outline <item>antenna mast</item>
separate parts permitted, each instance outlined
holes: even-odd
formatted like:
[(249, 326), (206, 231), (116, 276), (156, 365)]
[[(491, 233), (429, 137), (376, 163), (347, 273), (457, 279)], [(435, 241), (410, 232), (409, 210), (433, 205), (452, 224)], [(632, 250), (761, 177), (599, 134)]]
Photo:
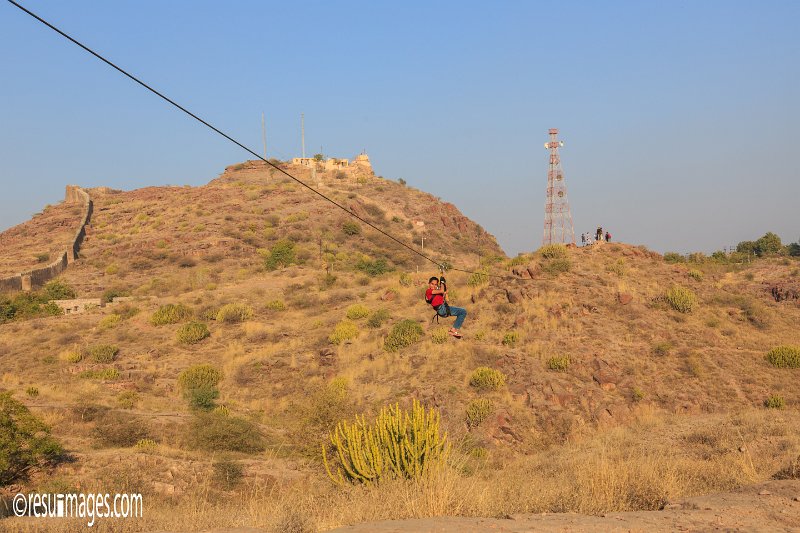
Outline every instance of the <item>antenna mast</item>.
[(553, 128), (549, 130), (550, 142), (543, 144), (550, 152), (550, 158), (548, 176), (547, 196), (545, 210), (543, 245), (556, 243), (575, 244), (575, 237), (572, 217), (567, 197), (567, 192), (558, 149), (565, 144), (557, 139), (558, 130)]
[(304, 126), (304, 115), (305, 114), (301, 113), (301, 136), (302, 154), (302, 158), (306, 158), (305, 151), (305, 147)]

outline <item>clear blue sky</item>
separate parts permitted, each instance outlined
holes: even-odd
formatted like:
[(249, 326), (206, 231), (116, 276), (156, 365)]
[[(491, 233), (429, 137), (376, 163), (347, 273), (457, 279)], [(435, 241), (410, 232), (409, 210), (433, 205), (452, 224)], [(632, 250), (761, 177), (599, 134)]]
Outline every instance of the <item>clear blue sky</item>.
[[(269, 156), (285, 158), (300, 155), (300, 112), (306, 113), (306, 151), (349, 158), (366, 148), (378, 175), (400, 179), (452, 202), (496, 236), (508, 254), (535, 249), (541, 244), (546, 181), (548, 128), (558, 127), (566, 144), (561, 154), (577, 234), (603, 224), (617, 240), (646, 245), (658, 251), (712, 251), (775, 230), (787, 243), (800, 239), (800, 30), (800, 1), (546, 2), (274, 2), (23, 0), (24, 5), (256, 150), (261, 151), (261, 111), (267, 113)], [(61, 200), (65, 183), (128, 189), (165, 184), (203, 184), (249, 155), (178, 112), (6, 2), (0, 0), (0, 230), (21, 222), (46, 204)]]

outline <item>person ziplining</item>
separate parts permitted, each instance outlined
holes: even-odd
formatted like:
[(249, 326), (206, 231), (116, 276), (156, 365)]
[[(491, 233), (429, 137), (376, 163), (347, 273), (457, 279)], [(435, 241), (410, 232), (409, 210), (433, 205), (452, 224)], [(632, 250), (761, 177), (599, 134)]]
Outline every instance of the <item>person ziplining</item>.
[(467, 315), (466, 309), (449, 305), (445, 278), (442, 275), (441, 280), (435, 276), (429, 279), (429, 285), (425, 294), (425, 300), (436, 312), (435, 318), (442, 317), (455, 316), (456, 318), (452, 328), (447, 332), (452, 336), (458, 339), (463, 338), (460, 329)]

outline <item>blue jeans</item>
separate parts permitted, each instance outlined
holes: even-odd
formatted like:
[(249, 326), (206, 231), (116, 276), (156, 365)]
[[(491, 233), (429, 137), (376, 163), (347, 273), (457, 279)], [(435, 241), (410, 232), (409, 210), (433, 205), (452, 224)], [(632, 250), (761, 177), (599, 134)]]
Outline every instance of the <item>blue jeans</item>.
[[(466, 309), (454, 306), (450, 306), (450, 312), (451, 316), (455, 316), (456, 319), (452, 327), (457, 330), (460, 329), (467, 315)], [(443, 317), (447, 316), (446, 313), (446, 309), (444, 305), (441, 305), (437, 311), (438, 314)]]

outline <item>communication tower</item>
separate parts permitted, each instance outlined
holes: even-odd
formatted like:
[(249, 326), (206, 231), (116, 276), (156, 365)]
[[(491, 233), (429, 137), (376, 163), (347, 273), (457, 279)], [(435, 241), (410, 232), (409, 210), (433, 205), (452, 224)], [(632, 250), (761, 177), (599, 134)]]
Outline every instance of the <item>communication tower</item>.
[(564, 145), (563, 141), (557, 140), (558, 129), (553, 128), (549, 130), (550, 141), (543, 145), (550, 151), (550, 156), (544, 226), (543, 245), (556, 243), (575, 244), (575, 237), (572, 217), (567, 197), (567, 191), (558, 149)]

